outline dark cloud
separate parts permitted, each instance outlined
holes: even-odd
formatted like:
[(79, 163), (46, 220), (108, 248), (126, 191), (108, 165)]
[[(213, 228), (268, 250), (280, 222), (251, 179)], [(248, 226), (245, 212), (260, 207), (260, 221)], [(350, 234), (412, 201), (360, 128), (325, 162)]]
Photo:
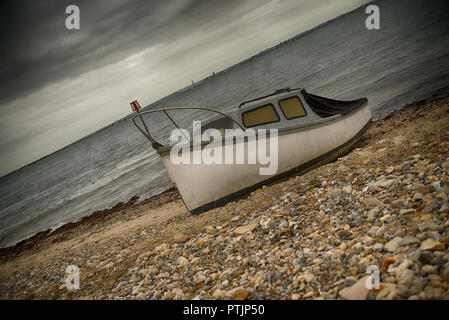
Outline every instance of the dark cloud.
[[(129, 113), (129, 101), (137, 98), (144, 106), (190, 84), (192, 79), (197, 81), (217, 71), (222, 70), (282, 41), (360, 5), (368, 0), (182, 0), (19, 0), (13, 1), (3, 0), (0, 5), (0, 113), (0, 176), (49, 154), (113, 122)], [(65, 29), (66, 7), (71, 4), (79, 5), (81, 15), (81, 30), (73, 31)]]
[[(233, 15), (243, 13), (237, 9), (251, 10), (255, 3), (249, 6), (244, 1), (230, 0), (225, 1), (213, 0), (197, 0), (157, 1), (138, 0), (124, 1), (110, 0), (82, 1), (64, 0), (48, 1), (9, 1), (2, 5), (1, 15), (0, 72), (0, 104), (42, 87), (49, 82), (64, 78), (73, 78), (93, 68), (98, 68), (119, 61), (133, 53), (161, 42), (169, 42), (201, 28), (206, 28), (209, 23), (222, 19), (232, 19)], [(71, 4), (79, 5), (81, 15), (81, 30), (71, 31), (65, 28), (65, 8)]]

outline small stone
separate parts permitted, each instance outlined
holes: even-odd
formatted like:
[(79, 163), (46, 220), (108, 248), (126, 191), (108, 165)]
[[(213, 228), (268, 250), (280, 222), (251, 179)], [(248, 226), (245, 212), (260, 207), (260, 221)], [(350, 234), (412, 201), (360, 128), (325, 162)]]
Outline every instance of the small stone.
[(399, 266), (396, 271), (396, 277), (398, 281), (398, 283), (402, 284), (406, 284), (412, 280), (414, 275), (414, 273), (412, 270), (408, 269), (412, 264), (413, 263), (409, 260), (404, 260)]
[(240, 287), (238, 287), (232, 290), (232, 296), (234, 300), (246, 300), (249, 294), (246, 290)]
[(180, 256), (177, 261), (177, 264), (181, 266), (185, 266), (189, 265), (189, 261), (184, 257)]
[(155, 251), (158, 252), (163, 252), (169, 249), (170, 247), (171, 246), (167, 243), (163, 243), (161, 244), (157, 246), (156, 245)]
[(182, 243), (188, 240), (188, 236), (182, 233), (178, 232), (179, 233), (176, 233), (174, 237), (174, 241), (177, 243)]
[(288, 221), (284, 220), (283, 220), (279, 223), (278, 228), (282, 229), (286, 227), (288, 227)]
[(379, 228), (378, 226), (375, 226), (371, 227), (367, 234), (373, 237), (375, 236), (377, 231)]
[(344, 283), (345, 287), (349, 287), (353, 285), (357, 282), (357, 279), (354, 277), (350, 276), (345, 278)]
[(257, 223), (250, 223), (250, 224), (236, 228), (234, 231), (235, 234), (240, 235), (245, 234), (245, 233), (253, 231), (258, 225)]
[(377, 300), (392, 300), (396, 293), (396, 285), (394, 284), (388, 283), (383, 283), (382, 285), (383, 287), (376, 297)]
[(380, 211), (379, 207), (376, 207), (372, 209), (368, 212), (368, 221), (373, 222), (375, 221)]
[(337, 188), (332, 190), (327, 193), (327, 196), (334, 199), (337, 198), (341, 197), (343, 190), (339, 188)]
[(428, 220), (425, 220), (425, 221), (421, 223), (418, 227), (418, 228), (421, 232), (429, 230), (432, 231), (436, 231), (441, 230), (441, 227), (432, 221)]
[(431, 263), (434, 257), (432, 253), (429, 251), (421, 251), (418, 256), (418, 260), (423, 264), (427, 264)]
[(420, 243), (420, 239), (416, 238), (418, 237), (410, 236), (405, 236), (400, 243), (400, 246), (406, 246), (414, 244), (416, 244)]
[(314, 274), (310, 273), (306, 273), (305, 276), (305, 280), (308, 284), (309, 283), (313, 281), (315, 277)]
[(383, 203), (377, 199), (375, 198), (365, 198), (360, 201), (365, 205), (365, 206), (369, 208), (373, 208), (377, 206), (383, 205)]
[(220, 299), (224, 297), (226, 293), (224, 290), (218, 289), (213, 293), (213, 297), (217, 299)]
[(436, 274), (429, 274), (428, 273), (427, 278), (430, 282), (435, 281), (433, 282), (438, 282), (438, 283), (442, 281), (442, 277), (440, 275)]
[(421, 193), (417, 192), (416, 192), (413, 197), (413, 200), (416, 201), (422, 201), (423, 199), (423, 195)]
[(393, 179), (384, 179), (375, 183), (376, 188), (377, 187), (381, 187), (387, 189), (391, 187), (395, 182), (395, 180)]
[(155, 277), (158, 278), (169, 278), (170, 276), (169, 272), (162, 272), (164, 273), (160, 273)]
[(383, 226), (379, 228), (376, 232), (376, 237), (382, 237), (384, 233), (385, 229), (385, 226)]
[(370, 292), (367, 299), (370, 300), (374, 301), (375, 299), (376, 301), (376, 296), (374, 292)]
[(403, 207), (404, 206), (405, 200), (403, 199), (398, 199), (396, 200), (395, 200), (391, 202), (392, 206), (399, 209)]
[(308, 283), (312, 282), (313, 281), (315, 277), (314, 274), (310, 273), (311, 272), (307, 272), (303, 274), (299, 277), (299, 279), (304, 281)]
[(236, 215), (238, 216), (234, 216), (231, 220), (233, 222), (235, 222), (239, 220), (240, 218), (240, 216)]
[(401, 209), (399, 212), (400, 215), (404, 215), (408, 214), (413, 213), (417, 210), (413, 209)]
[(412, 270), (408, 269), (396, 273), (396, 278), (398, 279), (398, 283), (405, 283), (405, 284), (410, 282), (415, 274)]
[(381, 243), (376, 243), (373, 247), (373, 251), (376, 252), (381, 252), (383, 249), (383, 244)]
[(441, 269), (441, 276), (443, 281), (448, 282), (449, 282), (449, 263), (446, 263)]
[(444, 250), (444, 245), (442, 244), (438, 241), (432, 238), (429, 238), (421, 243), (420, 251), (421, 250), (431, 250), (429, 251), (438, 250)]
[(426, 287), (423, 293), (425, 293), (424, 294), (425, 299), (441, 299), (441, 297), (444, 293), (442, 289), (441, 288), (437, 288), (430, 286), (426, 286)]
[(368, 296), (370, 289), (367, 288), (366, 282), (369, 276), (366, 276), (362, 278), (357, 282), (351, 286), (343, 289), (339, 292), (340, 297), (345, 300), (366, 300)]
[(291, 300), (299, 300), (301, 298), (299, 294), (292, 294), (291, 296)]
[(407, 161), (403, 163), (401, 167), (401, 171), (407, 171), (411, 169), (411, 164)]
[(406, 299), (407, 298), (411, 295), (411, 291), (407, 286), (403, 284), (400, 284), (396, 286), (395, 291), (395, 295)]
[(196, 275), (193, 281), (194, 284), (197, 285), (205, 282), (207, 278), (202, 274), (197, 274), (199, 275)]
[[(392, 142), (396, 145), (399, 145), (404, 143), (407, 139), (407, 138), (402, 135), (399, 135), (392, 138)], [(410, 163), (407, 161), (403, 163), (403, 165), (408, 164)]]
[(440, 181), (434, 181), (431, 185), (431, 186), (433, 190), (433, 191), (437, 192), (441, 192), (442, 190), (441, 184)]
[(436, 266), (427, 264), (428, 265), (424, 265), (421, 269), (421, 272), (424, 274), (434, 274), (438, 273), (438, 268), (440, 267)]
[(401, 244), (402, 238), (400, 237), (396, 237), (390, 241), (385, 245), (385, 249), (390, 252), (395, 252), (400, 246), (400, 242)]
[(212, 226), (209, 225), (208, 227), (207, 225), (205, 229), (207, 233), (212, 234), (217, 230)]
[(155, 267), (151, 267), (149, 268), (140, 270), (139, 273), (144, 277), (145, 277), (158, 272), (157, 268)]
[[(399, 266), (398, 266), (396, 270), (399, 271), (408, 269), (409, 267), (413, 265), (413, 262), (411, 260), (407, 259), (403, 259)], [(398, 261), (400, 261), (399, 259)]]
[(372, 245), (373, 243), (373, 238), (369, 236), (365, 236), (362, 241), (363, 244), (367, 246)]
[(115, 265), (113, 264), (115, 263), (111, 262), (107, 264), (102, 268), (105, 269), (110, 269)]
[(350, 185), (346, 185), (348, 186), (343, 187), (343, 191), (348, 194), (351, 194), (352, 192), (352, 186)]
[(314, 296), (314, 294), (313, 290), (311, 291), (310, 291), (305, 294), (304, 294), (303, 298), (305, 299), (310, 298)]
[(385, 173), (390, 174), (394, 172), (395, 170), (396, 169), (392, 166), (389, 167), (385, 169)]

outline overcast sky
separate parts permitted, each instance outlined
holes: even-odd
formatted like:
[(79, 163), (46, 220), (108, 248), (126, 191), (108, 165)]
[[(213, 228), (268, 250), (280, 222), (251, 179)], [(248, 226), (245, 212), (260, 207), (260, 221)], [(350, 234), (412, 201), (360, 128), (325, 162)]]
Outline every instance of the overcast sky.
[[(192, 79), (198, 81), (214, 72), (224, 69), (265, 49), (368, 2), (364, 0), (129, 0), (69, 0), (20, 0), (8, 1), (2, 0), (0, 12), (1, 39), (0, 46), (0, 177), (63, 147), (130, 113), (129, 102), (136, 98), (144, 106), (190, 84)], [(71, 3), (80, 7), (81, 30), (66, 30), (65, 23), (67, 16), (65, 9)]]

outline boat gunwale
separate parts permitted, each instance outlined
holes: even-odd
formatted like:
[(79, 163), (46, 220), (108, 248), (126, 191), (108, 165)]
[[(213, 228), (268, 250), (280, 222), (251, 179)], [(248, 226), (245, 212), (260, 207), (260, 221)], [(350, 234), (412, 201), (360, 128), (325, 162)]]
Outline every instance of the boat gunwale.
[[(313, 121), (303, 124), (295, 125), (278, 129), (278, 136), (294, 133), (307, 131), (322, 127), (330, 124), (330, 122), (336, 121), (343, 120), (349, 117), (363, 109), (367, 107), (369, 108), (368, 101), (359, 107), (353, 110), (349, 113), (344, 115), (339, 114), (325, 118)], [(198, 145), (203, 149), (208, 146), (210, 147), (214, 147), (214, 144), (221, 145), (228, 139), (232, 137), (233, 145), (237, 143), (236, 139), (234, 139), (242, 136), (245, 137), (245, 130), (239, 135), (228, 136), (224, 136), (221, 140), (213, 141), (203, 141)], [(155, 150), (162, 156), (169, 154), (174, 145), (164, 146)], [(192, 152), (194, 147), (192, 140), (188, 143), (177, 146), (181, 148), (186, 146), (190, 146), (190, 152)]]

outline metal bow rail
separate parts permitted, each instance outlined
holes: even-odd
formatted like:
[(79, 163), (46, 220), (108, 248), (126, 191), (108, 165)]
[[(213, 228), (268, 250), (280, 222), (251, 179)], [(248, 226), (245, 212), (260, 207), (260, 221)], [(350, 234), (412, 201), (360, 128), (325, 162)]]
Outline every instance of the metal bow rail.
[(170, 107), (172, 108), (167, 108), (152, 110), (141, 112), (132, 117), (132, 121), (137, 128), (151, 143), (153, 148), (157, 150), (158, 149), (164, 147), (163, 145), (159, 143), (153, 138), (151, 136), (148, 129), (146, 133), (137, 123), (135, 119), (139, 117), (144, 125), (146, 127), (141, 116), (145, 114), (149, 114), (153, 113), (160, 112), (164, 113), (167, 117), (177, 129), (180, 129), (179, 125), (176, 122), (168, 113), (167, 111), (190, 110), (201, 110), (213, 112), (217, 113), (229, 119), (239, 126), (245, 132), (245, 128), (237, 121), (228, 115), (222, 112), (208, 108), (204, 107)]

